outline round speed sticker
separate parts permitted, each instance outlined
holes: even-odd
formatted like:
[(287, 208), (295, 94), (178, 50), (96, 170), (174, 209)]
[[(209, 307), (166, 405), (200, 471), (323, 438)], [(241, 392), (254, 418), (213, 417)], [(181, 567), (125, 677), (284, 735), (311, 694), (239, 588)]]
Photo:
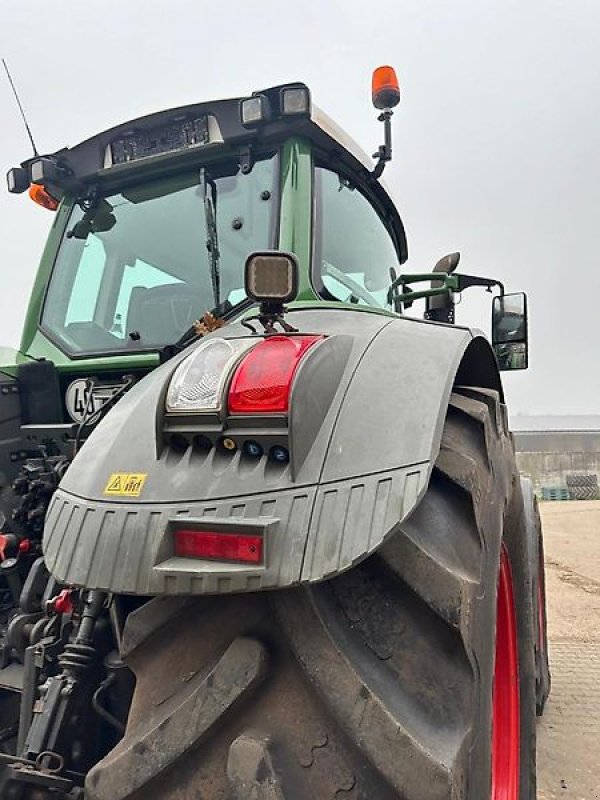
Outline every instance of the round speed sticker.
[(103, 404), (103, 399), (94, 394), (91, 382), (85, 379), (79, 379), (74, 381), (68, 386), (65, 397), (65, 402), (68, 413), (75, 422), (80, 423), (84, 421), (92, 423), (94, 418), (101, 408)]

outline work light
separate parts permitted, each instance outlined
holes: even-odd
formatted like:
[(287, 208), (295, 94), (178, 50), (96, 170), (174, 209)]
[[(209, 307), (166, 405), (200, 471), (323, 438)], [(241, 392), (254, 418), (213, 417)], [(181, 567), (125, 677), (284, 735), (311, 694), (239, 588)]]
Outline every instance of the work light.
[(281, 91), (281, 111), (284, 116), (290, 116), (303, 115), (308, 116), (310, 113), (310, 94), (309, 89), (305, 86), (283, 88)]
[(10, 169), (7, 174), (7, 181), (8, 191), (11, 193), (23, 193), (28, 189), (30, 184), (29, 175), (27, 169), (19, 167)]
[(258, 94), (242, 100), (240, 106), (240, 113), (242, 125), (246, 127), (253, 127), (268, 121), (271, 115), (269, 103), (267, 99), (264, 95)]
[(252, 299), (262, 303), (268, 303), (283, 304), (295, 299), (298, 289), (298, 263), (296, 257), (291, 253), (276, 251), (253, 252), (246, 260), (245, 269), (245, 286), (246, 294)]
[(30, 175), (32, 184), (44, 184), (49, 183), (58, 184), (65, 173), (64, 169), (60, 167), (56, 160), (52, 158), (43, 157), (37, 159), (30, 164)]

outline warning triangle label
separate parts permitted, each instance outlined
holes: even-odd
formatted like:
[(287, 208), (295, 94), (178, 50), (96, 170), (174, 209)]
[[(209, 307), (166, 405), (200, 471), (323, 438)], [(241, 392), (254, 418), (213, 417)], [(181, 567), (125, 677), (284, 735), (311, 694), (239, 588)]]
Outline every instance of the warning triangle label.
[(111, 474), (104, 489), (104, 494), (109, 496), (136, 497), (140, 496), (142, 490), (148, 473), (129, 473), (119, 472)]
[(118, 494), (122, 491), (123, 479), (122, 474), (113, 474), (110, 479), (105, 489), (105, 493), (109, 494), (114, 493)]

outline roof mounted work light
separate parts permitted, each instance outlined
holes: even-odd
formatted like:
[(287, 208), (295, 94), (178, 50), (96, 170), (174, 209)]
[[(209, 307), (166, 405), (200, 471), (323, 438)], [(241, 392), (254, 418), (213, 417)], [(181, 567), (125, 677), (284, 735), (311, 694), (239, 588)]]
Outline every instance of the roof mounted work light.
[(309, 116), (311, 108), (310, 93), (307, 86), (297, 86), (285, 87), (281, 89), (280, 100), (281, 112), (283, 116)]
[(254, 127), (268, 121), (271, 117), (271, 111), (269, 102), (266, 96), (262, 94), (257, 94), (241, 101), (240, 106), (240, 116), (243, 127)]
[(21, 167), (10, 169), (7, 174), (7, 181), (8, 191), (11, 193), (20, 194), (26, 191), (30, 185), (28, 169)]
[(31, 162), (30, 169), (30, 175), (31, 183), (40, 185), (49, 183), (54, 184), (59, 184), (66, 173), (65, 169), (59, 165), (58, 161), (54, 158), (46, 157), (42, 157)]

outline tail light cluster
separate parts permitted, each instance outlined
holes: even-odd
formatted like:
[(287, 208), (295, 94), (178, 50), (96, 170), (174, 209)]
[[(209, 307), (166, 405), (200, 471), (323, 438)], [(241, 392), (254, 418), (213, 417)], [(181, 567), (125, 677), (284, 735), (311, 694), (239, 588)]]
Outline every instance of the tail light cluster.
[(315, 336), (281, 336), (275, 335), (262, 341), (250, 350), (237, 367), (231, 382), (228, 398), (228, 409), (231, 414), (287, 413), (292, 380), (303, 356), (321, 337)]
[(227, 409), (229, 414), (287, 414), (292, 381), (304, 354), (323, 337), (312, 335), (273, 335), (256, 343), (251, 339), (229, 340), (217, 338), (209, 340), (181, 363), (173, 375), (167, 394), (166, 403), (167, 412), (175, 414), (189, 414), (218, 412), (223, 408), (225, 388), (228, 384)]
[[(166, 396), (167, 428), (181, 430), (182, 416), (186, 416), (186, 424), (192, 418), (196, 434), (193, 439), (200, 449), (209, 450), (215, 445), (223, 452), (235, 453), (239, 448), (247, 458), (257, 460), (266, 454), (273, 463), (285, 464), (289, 459), (286, 434), (279, 434), (262, 441), (251, 435), (235, 436), (230, 434), (238, 419), (246, 435), (251, 433), (243, 419), (267, 415), (285, 417), (289, 411), (290, 397), (294, 377), (302, 360), (310, 349), (324, 337), (315, 335), (292, 334), (288, 335), (272, 335), (262, 339), (209, 339), (179, 364), (171, 380)], [(217, 421), (223, 421), (224, 415), (229, 417), (228, 432), (215, 438), (207, 435), (208, 430), (198, 433), (198, 420), (205, 420), (209, 429), (215, 430)], [(188, 439), (175, 432), (170, 438), (172, 444), (184, 449), (188, 446)]]

